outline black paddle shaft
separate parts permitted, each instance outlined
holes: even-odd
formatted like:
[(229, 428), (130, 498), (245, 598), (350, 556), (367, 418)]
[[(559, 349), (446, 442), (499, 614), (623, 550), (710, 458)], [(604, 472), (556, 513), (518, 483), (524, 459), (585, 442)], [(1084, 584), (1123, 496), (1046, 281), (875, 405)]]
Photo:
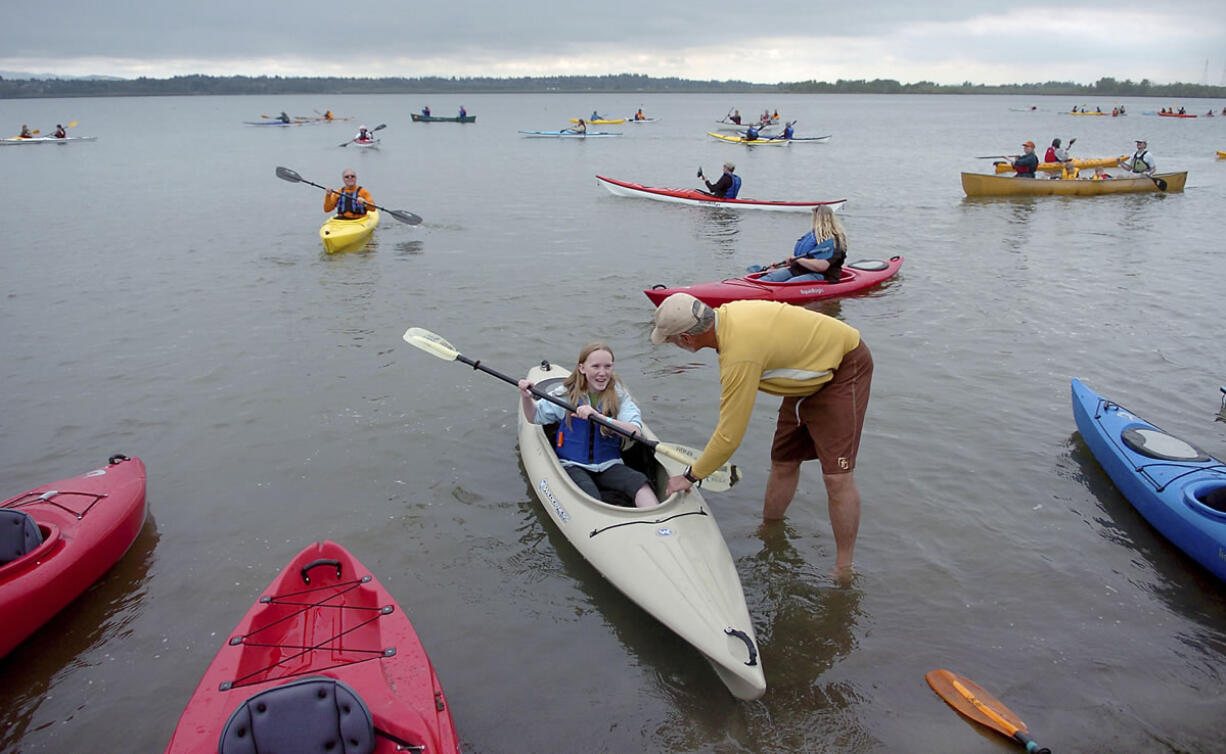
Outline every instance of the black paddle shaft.
[[(659, 443), (644, 437), (636, 432), (630, 432), (613, 424), (605, 417), (599, 414), (593, 414), (592, 419), (597, 423), (621, 435), (654, 449)], [(479, 360), (474, 361), (460, 354), (456, 354), (456, 360), (468, 365), (475, 370), (479, 370), (518, 387), (518, 381), (498, 371), (483, 365)], [(573, 404), (540, 390), (534, 386), (529, 390), (535, 396), (566, 409), (571, 413), (575, 413), (578, 409)]]

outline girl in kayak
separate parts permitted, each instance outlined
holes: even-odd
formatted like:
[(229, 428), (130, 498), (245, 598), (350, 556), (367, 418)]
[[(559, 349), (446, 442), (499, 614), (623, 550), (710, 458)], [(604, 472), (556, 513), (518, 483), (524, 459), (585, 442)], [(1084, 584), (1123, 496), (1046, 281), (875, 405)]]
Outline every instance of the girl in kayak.
[(324, 212), (330, 212), (336, 208), (338, 217), (346, 219), (354, 219), (364, 216), (367, 212), (367, 205), (373, 205), (373, 201), (367, 190), (356, 183), (356, 172), (351, 169), (344, 169), (342, 177), (345, 187), (341, 190), (329, 189), (324, 200)]
[(642, 428), (641, 411), (613, 372), (614, 356), (610, 346), (597, 341), (585, 345), (579, 354), (577, 365), (563, 384), (566, 399), (577, 408), (573, 415), (550, 401), (535, 399), (530, 390), (534, 384), (525, 379), (517, 382), (522, 394), (521, 407), (526, 420), (536, 424), (558, 424), (554, 447), (565, 471), (586, 494), (601, 501), (601, 490), (618, 493), (639, 508), (656, 507), (659, 501), (645, 474), (627, 466), (621, 458), (621, 436), (591, 421), (593, 415), (601, 416), (625, 431), (640, 432)]
[(812, 215), (812, 229), (796, 242), (793, 255), (783, 267), (760, 276), (759, 280), (775, 282), (790, 281), (797, 282), (822, 280), (837, 283), (841, 276), (842, 267), (846, 257), (847, 239), (843, 226), (829, 206), (822, 205), (814, 208)]
[(584, 119), (579, 118), (576, 126), (564, 129), (565, 133), (583, 134), (585, 135), (587, 131), (587, 125)]

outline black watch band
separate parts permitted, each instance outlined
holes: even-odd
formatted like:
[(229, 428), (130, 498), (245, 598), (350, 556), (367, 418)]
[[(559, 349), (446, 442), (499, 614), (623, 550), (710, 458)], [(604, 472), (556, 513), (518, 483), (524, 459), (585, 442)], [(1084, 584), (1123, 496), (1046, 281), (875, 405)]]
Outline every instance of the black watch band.
[(684, 478), (690, 482), (694, 484), (699, 483), (699, 479), (693, 475), (692, 471), (692, 467), (687, 467), (683, 473)]

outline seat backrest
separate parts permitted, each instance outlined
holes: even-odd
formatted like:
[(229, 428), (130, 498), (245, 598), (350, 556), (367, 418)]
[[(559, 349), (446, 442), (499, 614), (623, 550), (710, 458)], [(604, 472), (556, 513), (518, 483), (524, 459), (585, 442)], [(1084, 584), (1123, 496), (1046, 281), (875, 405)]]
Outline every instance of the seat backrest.
[(298, 754), (373, 754), (376, 743), (372, 716), (368, 708), (354, 690), (342, 681), (325, 677), (309, 677), (266, 690), (251, 697), (233, 712), (219, 740), (219, 754), (258, 754), (270, 752), (294, 752)]
[(0, 510), (0, 565), (16, 560), (38, 547), (44, 539), (38, 526), (31, 516), (20, 510), (6, 508)]

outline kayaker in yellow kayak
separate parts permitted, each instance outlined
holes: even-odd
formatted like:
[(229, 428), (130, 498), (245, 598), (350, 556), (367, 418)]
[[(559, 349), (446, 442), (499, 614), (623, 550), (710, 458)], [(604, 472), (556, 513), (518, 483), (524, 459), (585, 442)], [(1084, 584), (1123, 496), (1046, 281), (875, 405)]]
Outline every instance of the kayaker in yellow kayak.
[(324, 200), (323, 208), (325, 212), (337, 211), (337, 216), (346, 219), (354, 219), (364, 216), (367, 212), (367, 205), (373, 206), (373, 200), (366, 189), (357, 185), (357, 177), (355, 171), (351, 169), (344, 169), (342, 176), (344, 187), (341, 191), (329, 188)]
[(20, 132), (18, 138), (32, 138), (33, 135), (28, 128), (27, 124), (22, 124)]
[(568, 415), (567, 410), (547, 400), (536, 400), (531, 391), (533, 383), (525, 379), (517, 382), (521, 392), (521, 409), (528, 422), (542, 425), (557, 424), (555, 450), (566, 473), (590, 497), (601, 501), (601, 491), (614, 492), (639, 509), (659, 506), (659, 500), (645, 474), (626, 465), (621, 457), (621, 437), (591, 421), (592, 415), (600, 415), (619, 428), (631, 433), (642, 432), (641, 412), (614, 372), (614, 356), (610, 346), (598, 341), (587, 344), (581, 349), (576, 367), (563, 383), (567, 401), (576, 407), (576, 412)]

